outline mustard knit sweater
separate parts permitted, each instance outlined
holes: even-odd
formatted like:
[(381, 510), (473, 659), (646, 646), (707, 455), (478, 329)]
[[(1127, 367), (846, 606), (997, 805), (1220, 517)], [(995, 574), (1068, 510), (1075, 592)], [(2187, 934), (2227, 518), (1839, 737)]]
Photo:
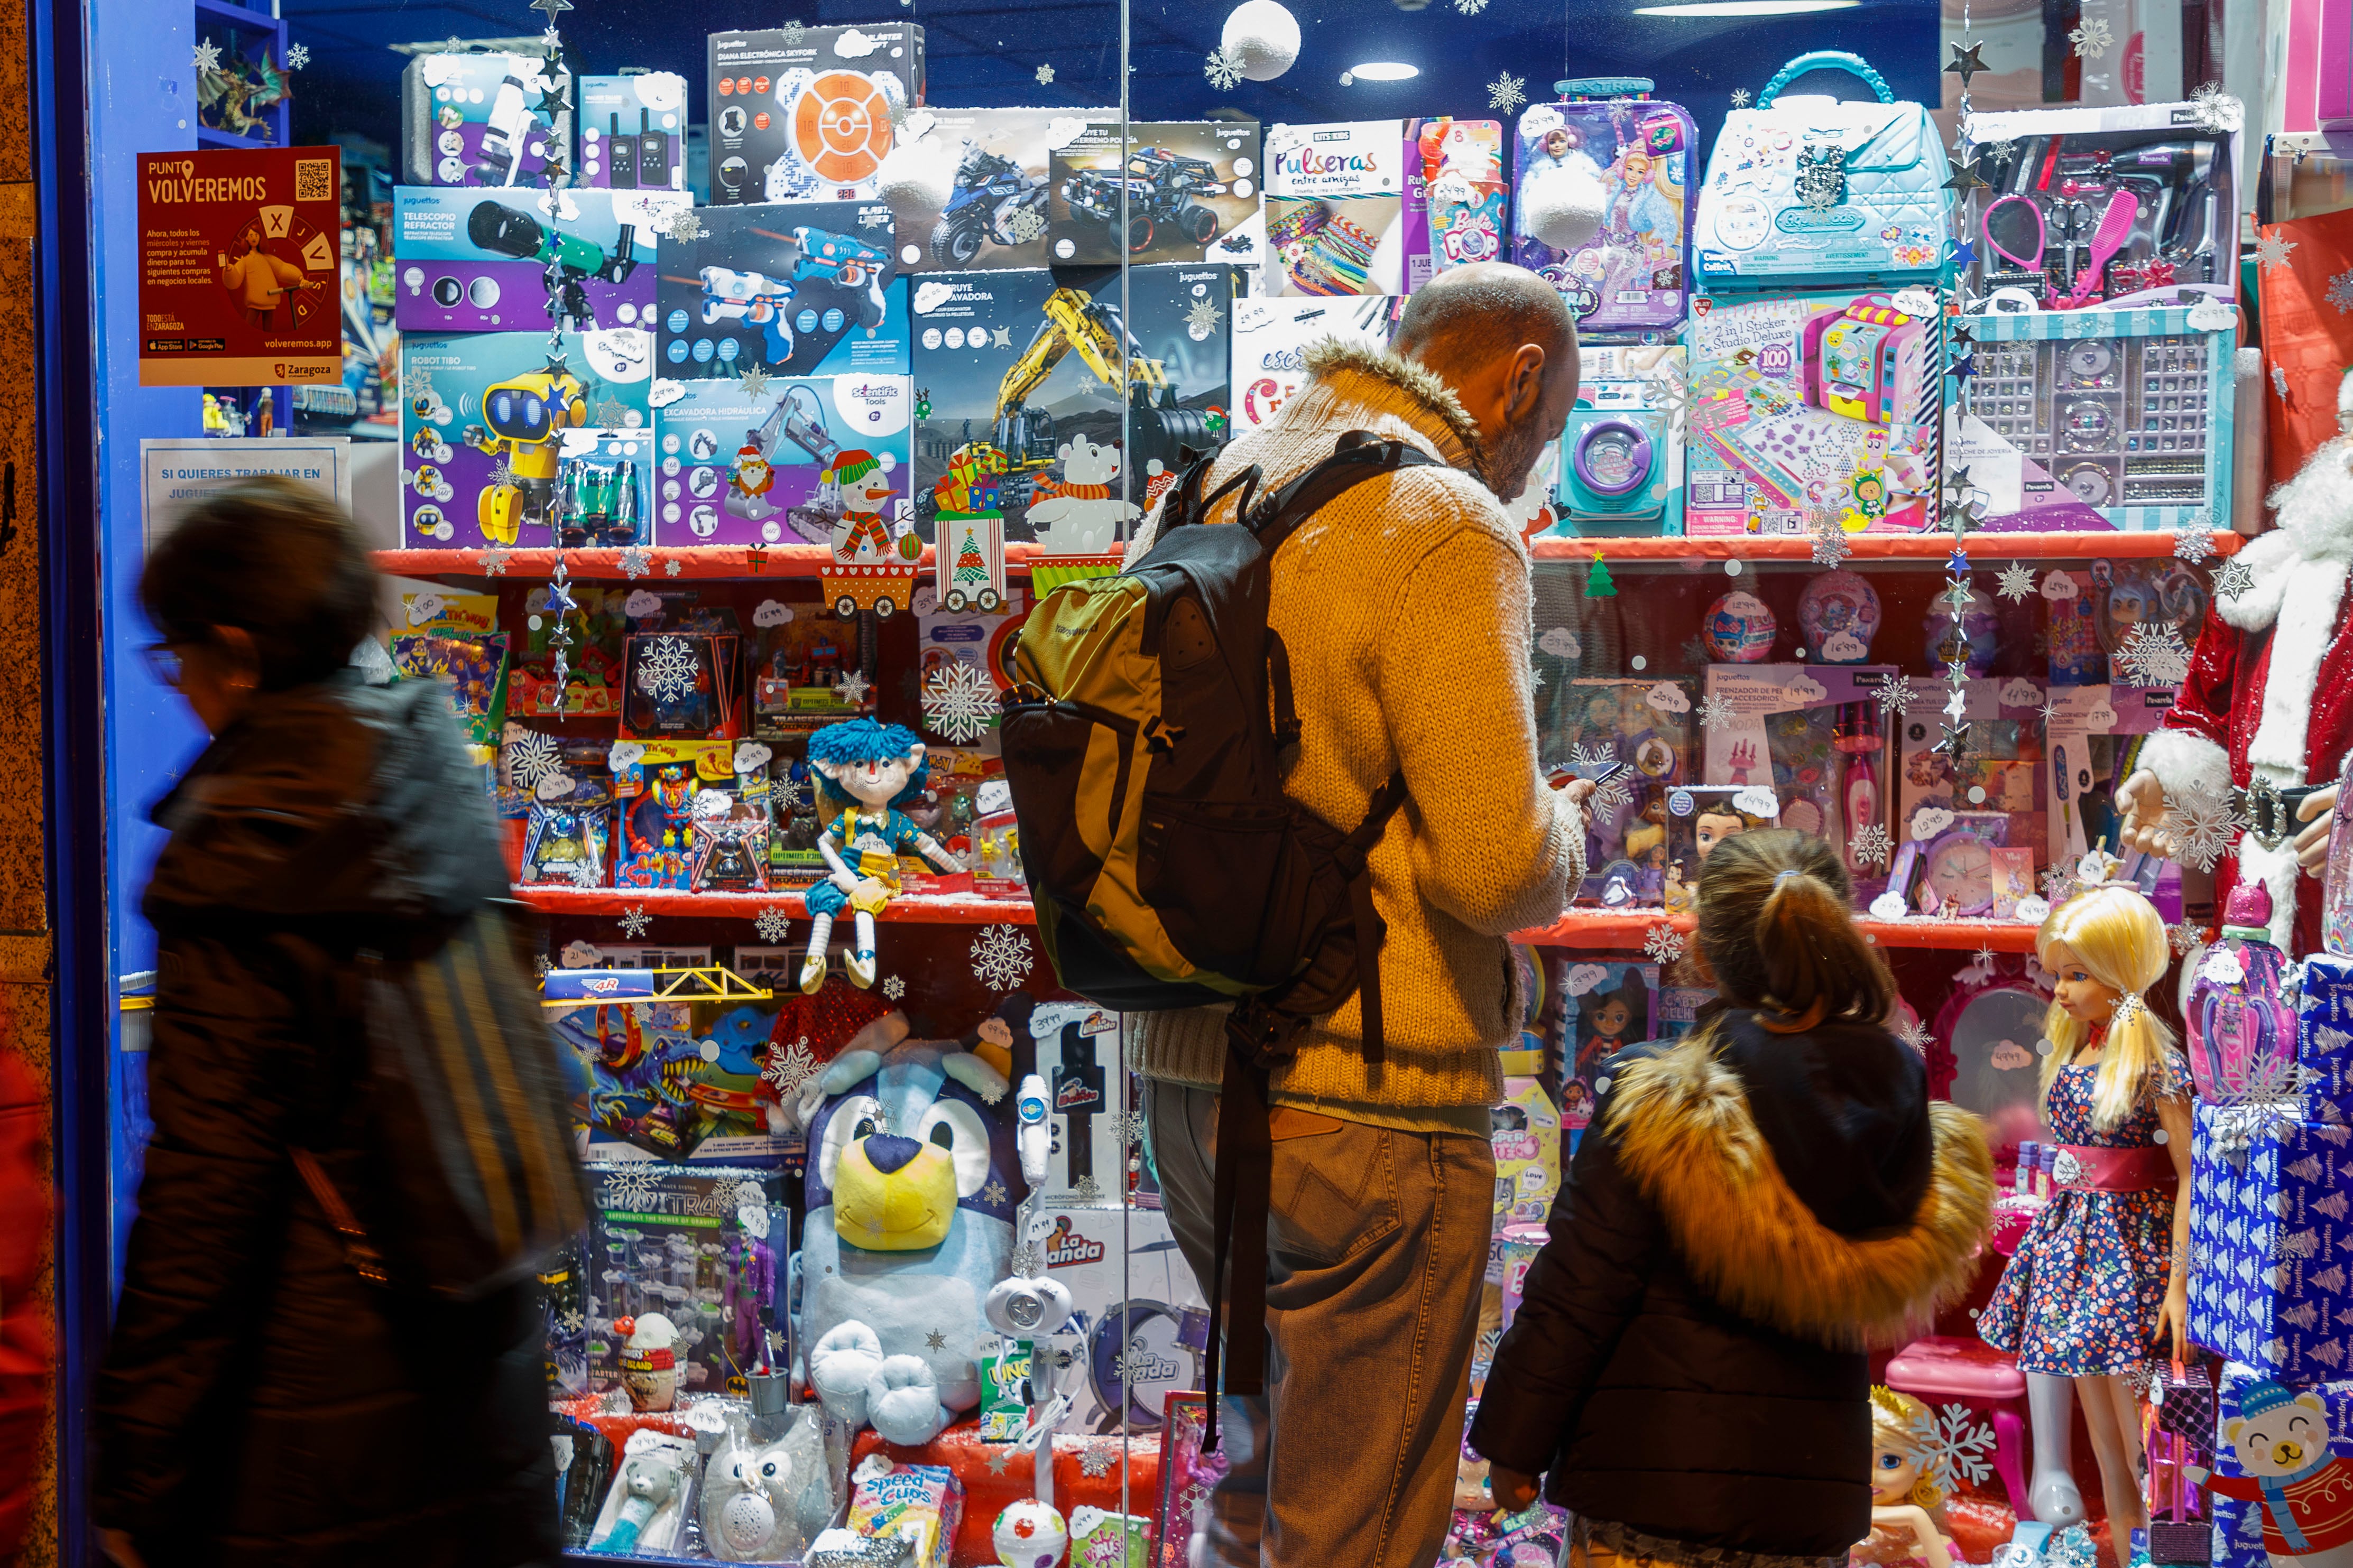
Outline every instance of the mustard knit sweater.
[[(1478, 430), (1450, 389), (1421, 364), (1329, 339), (1308, 353), (1311, 379), (1263, 428), (1228, 446), (1212, 470), (1211, 486), (1254, 462), (1264, 471), (1263, 495), (1332, 453), (1339, 436), (1355, 428), (1411, 442), (1450, 466), (1411, 468), (1357, 486), (1301, 526), (1274, 558), (1270, 622), (1289, 651), (1303, 737), (1286, 792), (1345, 832), (1364, 818), (1373, 791), (1401, 767), (1411, 793), (1370, 858), (1376, 905), (1388, 928), (1380, 957), (1387, 1063), (1368, 1069), (1360, 1051), (1357, 999), (1314, 1025), (1271, 1085), (1284, 1101), (1330, 1100), (1402, 1110), (1493, 1105), (1503, 1094), (1496, 1049), (1516, 1038), (1525, 998), (1506, 933), (1556, 919), (1584, 873), (1582, 816), (1539, 776), (1531, 680), (1532, 598), (1529, 555), (1494, 496), (1476, 477)], [(1131, 1016), (1131, 1061), (1147, 1078), (1213, 1088), (1221, 1082), (1225, 1053), (1222, 1008)], [(1130, 548), (1132, 560), (1148, 549), (1159, 521), (1155, 509)]]

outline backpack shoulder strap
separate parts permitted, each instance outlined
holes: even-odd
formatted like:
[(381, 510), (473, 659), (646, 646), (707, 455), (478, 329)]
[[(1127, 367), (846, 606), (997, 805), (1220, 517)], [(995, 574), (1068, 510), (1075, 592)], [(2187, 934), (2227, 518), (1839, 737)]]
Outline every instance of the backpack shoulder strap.
[(1409, 466), (1446, 466), (1407, 441), (1380, 439), (1356, 429), (1340, 436), (1334, 454), (1293, 479), (1242, 515), (1269, 557), (1309, 517), (1356, 485)]
[(1163, 505), (1161, 524), (1155, 537), (1165, 537), (1169, 530), (1187, 524), (1201, 523), (1220, 500), (1239, 489), (1242, 492), (1237, 503), (1237, 517), (1247, 516), (1256, 498), (1256, 490), (1263, 477), (1261, 468), (1254, 463), (1223, 482), (1205, 497), (1201, 492), (1216, 459), (1216, 454), (1198, 457), (1187, 468)]

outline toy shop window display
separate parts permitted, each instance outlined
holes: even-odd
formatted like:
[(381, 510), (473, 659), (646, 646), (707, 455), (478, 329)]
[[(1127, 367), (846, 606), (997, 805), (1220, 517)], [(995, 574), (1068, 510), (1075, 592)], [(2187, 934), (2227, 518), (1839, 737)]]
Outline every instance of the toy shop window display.
[(2030, 1493), (2036, 1518), (2063, 1524), (2083, 1519), (2083, 1505), (2066, 1468), (2068, 1381), (2080, 1392), (2118, 1558), (2147, 1552), (2140, 1421), (2129, 1376), (2161, 1352), (2180, 1362), (2186, 1354), (2190, 1173), (2190, 1076), (2169, 1029), (2149, 1008), (2147, 994), (2162, 980), (2172, 958), (2164, 921), (2136, 887), (2110, 882), (2079, 893), (2048, 916), (2038, 936), (2038, 960), (2056, 977), (2041, 1073), (2044, 1113), (2056, 1145), (2050, 1197), (2019, 1245), (1978, 1323), (1984, 1340), (2014, 1354), (2029, 1379), (2036, 1466)]

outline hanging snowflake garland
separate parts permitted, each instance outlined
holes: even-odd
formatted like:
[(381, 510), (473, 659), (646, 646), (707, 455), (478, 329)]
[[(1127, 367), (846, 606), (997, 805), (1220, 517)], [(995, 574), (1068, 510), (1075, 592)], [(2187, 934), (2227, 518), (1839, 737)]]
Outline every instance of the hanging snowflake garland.
[(2034, 593), (2034, 581), (2031, 570), (2022, 563), (2014, 563), (1998, 574), (1997, 591), (2000, 596), (2013, 603), (2024, 602)]
[(1866, 823), (1856, 827), (1849, 841), (1850, 857), (1858, 864), (1884, 865), (1890, 858), (1892, 847), (1887, 828), (1880, 823)]
[(2112, 26), (2105, 17), (2086, 18), (2067, 35), (2077, 58), (2097, 60), (2114, 47), (2115, 37)]
[(763, 941), (772, 944), (780, 944), (786, 942), (790, 929), (789, 919), (783, 909), (771, 905), (763, 908), (755, 919), (754, 925)]
[(2201, 872), (2210, 871), (2227, 854), (2233, 835), (2242, 828), (2234, 799), (2227, 793), (2201, 784), (2179, 790), (2169, 799), (2165, 826), (2171, 856), (2178, 863)]
[(976, 666), (953, 659), (944, 664), (923, 681), (922, 705), (926, 727), (957, 746), (974, 743), (995, 724), (999, 697), (990, 677)]
[(1662, 964), (1672, 963), (1683, 957), (1685, 948), (1685, 937), (1672, 925), (1662, 923), (1648, 928), (1642, 951), (1651, 962)]
[(1205, 62), (1205, 74), (1212, 86), (1222, 91), (1231, 91), (1244, 77), (1241, 59), (1221, 47), (1209, 52)]
[(698, 665), (690, 644), (682, 637), (672, 637), (654, 638), (638, 665), (636, 683), (639, 690), (658, 701), (671, 702), (682, 700), (695, 689), (699, 675)]
[(619, 918), (619, 923), (626, 936), (633, 941), (642, 939), (650, 926), (651, 918), (642, 904), (628, 907)]
[(2282, 234), (2274, 230), (2267, 233), (2259, 233), (2255, 245), (2256, 258), (2260, 267), (2268, 272), (2289, 265), (2290, 254), (2300, 242), (2288, 239)]
[(1964, 1482), (1979, 1483), (1990, 1477), (1998, 1442), (1991, 1426), (1979, 1423), (1968, 1405), (1954, 1402), (1939, 1411), (1925, 1411), (1913, 1419), (1914, 1451), (1926, 1477), (1947, 1493), (1957, 1490)]
[(1506, 114), (1515, 113), (1526, 101), (1524, 79), (1506, 72), (1501, 74), (1488, 88), (1490, 108)]
[(2133, 626), (2114, 656), (2114, 663), (2134, 684), (2147, 687), (2178, 685), (2187, 678), (2189, 652), (2178, 629), (2169, 624), (2143, 622)]
[(1733, 703), (1721, 694), (1710, 694), (1701, 699), (1694, 710), (1695, 721), (1702, 730), (1730, 726), (1736, 719)]
[(1031, 947), (1028, 935), (1015, 925), (1002, 924), (983, 927), (969, 947), (974, 976), (995, 992), (1013, 992), (1029, 975), (1032, 967)]

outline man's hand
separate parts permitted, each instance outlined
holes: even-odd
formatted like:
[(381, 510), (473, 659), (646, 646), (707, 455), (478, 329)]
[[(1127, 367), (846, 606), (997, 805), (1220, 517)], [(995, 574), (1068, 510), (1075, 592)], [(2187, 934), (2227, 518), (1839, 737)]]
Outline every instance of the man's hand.
[(2169, 809), (2161, 783), (2151, 770), (2140, 769), (2134, 772), (2117, 791), (2114, 801), (2120, 816), (2118, 838), (2121, 848), (2128, 852), (2137, 851), (2165, 858), (2169, 856), (2169, 836), (2165, 827)]
[(2316, 878), (2321, 876), (2327, 862), (2333, 811), (2338, 798), (2339, 785), (2330, 785), (2306, 797), (2298, 811), (2298, 819), (2310, 824), (2295, 837), (2295, 847), (2299, 864), (2306, 874)]
[(1489, 1487), (1499, 1511), (1512, 1514), (1523, 1511), (1533, 1504), (1536, 1497), (1536, 1481), (1535, 1478), (1499, 1463), (1490, 1463)]
[(1555, 779), (1553, 786), (1581, 811), (1589, 811), (1588, 804), (1598, 786), (1595, 781), (1566, 775), (1561, 775)]

